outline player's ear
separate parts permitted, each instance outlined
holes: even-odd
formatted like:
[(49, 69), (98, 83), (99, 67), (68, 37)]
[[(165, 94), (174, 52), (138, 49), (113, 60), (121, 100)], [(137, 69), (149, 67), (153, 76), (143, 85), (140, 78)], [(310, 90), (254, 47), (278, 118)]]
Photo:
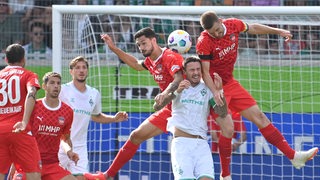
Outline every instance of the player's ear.
[(42, 83), (42, 89), (46, 90), (46, 84), (44, 83)]

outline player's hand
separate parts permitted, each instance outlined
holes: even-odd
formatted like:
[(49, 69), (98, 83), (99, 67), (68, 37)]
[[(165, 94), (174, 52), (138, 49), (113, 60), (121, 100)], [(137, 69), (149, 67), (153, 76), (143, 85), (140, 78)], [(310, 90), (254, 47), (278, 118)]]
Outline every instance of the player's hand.
[(182, 80), (179, 84), (178, 89), (176, 90), (179, 94), (180, 93), (184, 90), (182, 89), (188, 89), (189, 88), (191, 84), (190, 81), (189, 81), (185, 79), (186, 80)]
[(220, 74), (214, 73), (213, 72), (214, 77), (213, 81), (216, 88), (216, 89), (220, 91), (223, 90), (223, 86), (222, 79), (219, 75)]
[(111, 37), (109, 35), (105, 34), (101, 34), (101, 36), (100, 34), (101, 38), (105, 43), (106, 44), (107, 44), (110, 49), (117, 47), (115, 46), (113, 41)]
[(293, 36), (290, 31), (282, 29), (280, 29), (280, 34), (279, 35), (283, 37), (284, 37), (286, 42), (291, 40)]
[(67, 153), (67, 155), (69, 158), (71, 160), (75, 162), (75, 164), (76, 166), (79, 159), (79, 155), (71, 150), (70, 149)]
[(156, 111), (162, 110), (161, 109), (172, 101), (172, 99), (176, 98), (174, 97), (176, 96), (172, 93), (167, 94), (167, 95), (163, 93), (158, 94), (155, 98), (155, 101), (153, 105), (153, 109)]
[(164, 100), (166, 95), (163, 93), (161, 93), (157, 95), (154, 99), (156, 104), (161, 105), (162, 104)]
[(114, 117), (115, 121), (113, 122), (121, 122), (128, 119), (128, 115), (127, 112), (121, 111), (117, 113), (116, 114)]
[(224, 98), (223, 89), (222, 79), (217, 73), (213, 73), (214, 77), (213, 82), (216, 89), (215, 93), (214, 91), (213, 94), (215, 102), (217, 105), (218, 106), (222, 106), (224, 105), (223, 96)]
[(237, 150), (240, 146), (242, 144), (238, 143), (233, 143), (232, 145), (232, 149), (233, 153), (234, 151), (238, 151)]
[(18, 133), (19, 133), (25, 130), (26, 128), (26, 124), (25, 123), (21, 121), (22, 122), (17, 122), (13, 127), (14, 130), (11, 132)]

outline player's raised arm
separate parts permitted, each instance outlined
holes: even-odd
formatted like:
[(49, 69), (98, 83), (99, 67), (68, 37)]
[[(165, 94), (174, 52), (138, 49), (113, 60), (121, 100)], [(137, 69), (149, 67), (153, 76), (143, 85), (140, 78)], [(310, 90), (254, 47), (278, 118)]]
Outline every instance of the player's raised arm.
[(293, 36), (290, 31), (284, 29), (271, 27), (266, 25), (255, 23), (253, 24), (249, 24), (248, 27), (248, 31), (246, 31), (250, 34), (274, 34), (282, 36), (284, 39), (285, 37), (285, 41), (287, 41), (291, 40)]
[(121, 60), (132, 68), (139, 71), (146, 70), (142, 65), (140, 61), (135, 57), (125, 52), (119, 48), (115, 45), (112, 39), (109, 35), (105, 34), (102, 34), (101, 37), (102, 40), (104, 40), (105, 44), (108, 45), (109, 49), (115, 53)]
[(155, 98), (155, 102), (153, 106), (153, 109), (157, 111), (161, 109), (171, 102), (174, 97), (173, 92), (179, 87), (179, 83), (183, 80), (182, 71), (178, 71), (174, 76), (174, 80), (170, 83), (164, 91), (156, 96)]
[(101, 113), (100, 113), (97, 115), (92, 115), (91, 117), (93, 121), (101, 123), (105, 123), (120, 122), (124, 121), (128, 119), (128, 114), (126, 112), (122, 111), (118, 112), (113, 116), (109, 115), (108, 115)]
[(214, 99), (217, 105), (221, 106), (224, 105), (222, 98), (223, 98), (223, 94), (221, 90), (217, 88), (215, 82), (214, 84), (214, 79), (212, 79), (211, 75), (210, 77), (209, 68), (210, 67), (209, 62), (202, 61), (202, 76), (204, 81), (209, 88), (212, 92), (214, 96)]

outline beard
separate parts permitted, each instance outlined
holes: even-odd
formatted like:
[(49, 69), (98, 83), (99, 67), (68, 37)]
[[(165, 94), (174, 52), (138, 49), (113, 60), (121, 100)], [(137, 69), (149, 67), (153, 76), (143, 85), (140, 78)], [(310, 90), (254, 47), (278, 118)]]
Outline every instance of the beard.
[(82, 83), (86, 82), (86, 78), (82, 79), (74, 79), (77, 81), (81, 83)]
[(144, 57), (148, 57), (151, 56), (151, 55), (154, 50), (153, 44), (151, 48), (149, 51), (146, 51), (142, 52), (142, 53)]

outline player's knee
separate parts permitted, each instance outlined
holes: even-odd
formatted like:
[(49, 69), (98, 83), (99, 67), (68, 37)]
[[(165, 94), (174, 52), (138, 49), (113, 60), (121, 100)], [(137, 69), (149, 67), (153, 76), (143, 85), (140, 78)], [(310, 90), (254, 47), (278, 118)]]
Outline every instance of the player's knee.
[(139, 131), (136, 130), (132, 131), (129, 137), (129, 140), (134, 144), (138, 144), (136, 145), (140, 144), (146, 140), (145, 137), (147, 136), (143, 136), (143, 134)]

